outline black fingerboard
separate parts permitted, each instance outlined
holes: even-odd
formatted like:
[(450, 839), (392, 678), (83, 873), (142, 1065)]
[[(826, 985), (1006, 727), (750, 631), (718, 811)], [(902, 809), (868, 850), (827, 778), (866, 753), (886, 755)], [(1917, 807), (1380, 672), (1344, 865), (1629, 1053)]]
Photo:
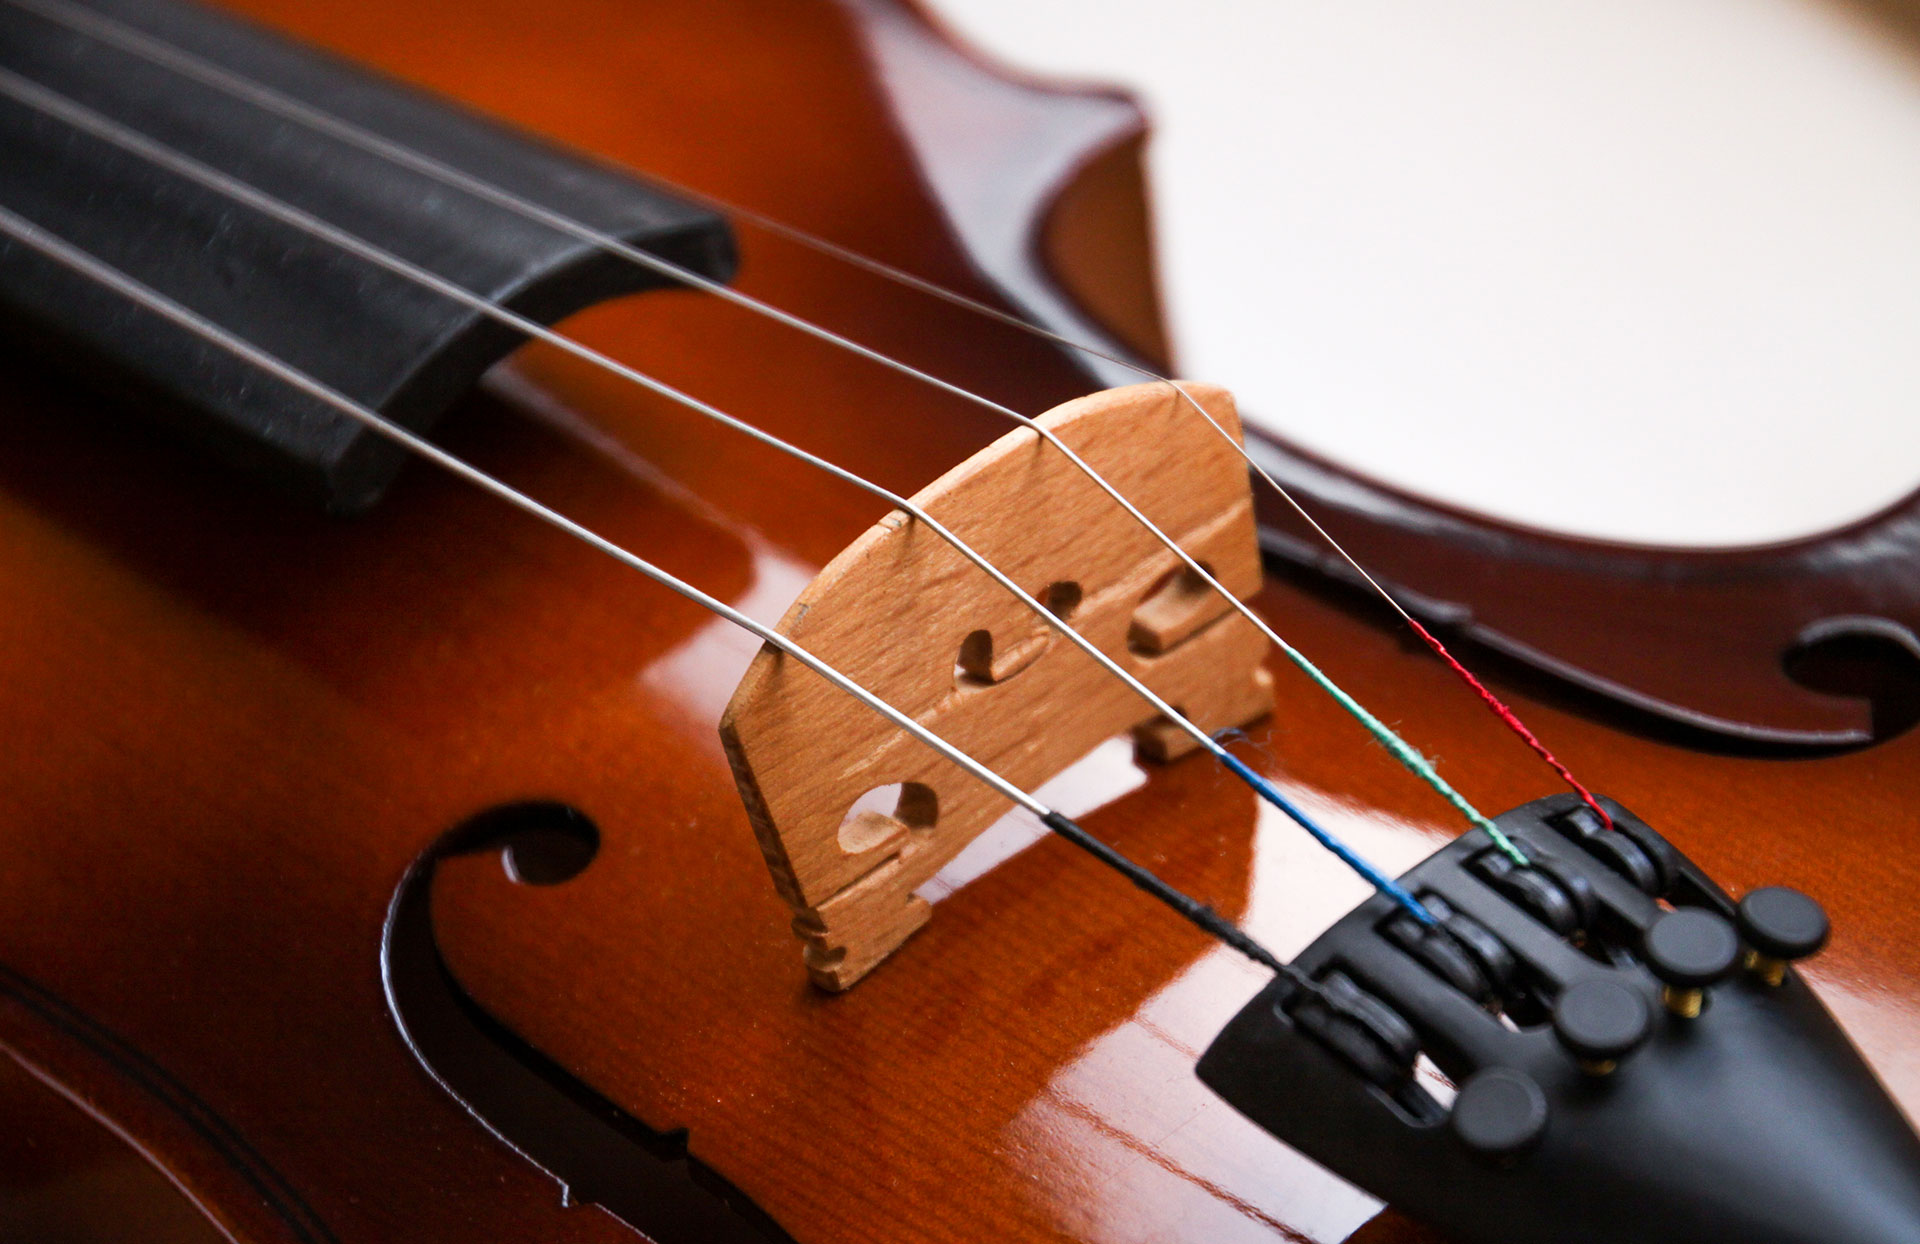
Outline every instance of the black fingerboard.
[[(0, 70), (232, 178), (472, 292), (544, 324), (608, 298), (672, 282), (582, 237), (368, 150), (362, 142), (288, 119), (283, 110), (205, 79), (210, 64), (559, 215), (718, 281), (732, 276), (735, 249), (726, 222), (714, 212), (599, 164), (209, 9), (171, 0), (33, 0), (30, 8), (0, 2)], [(523, 335), (480, 311), (131, 151), (40, 102), (0, 98), (0, 204), (346, 396), (418, 432), (431, 428)], [(401, 467), (405, 452), (345, 415), (161, 316), (24, 246), (0, 241), (0, 333), (9, 345), (163, 419), (209, 451), (299, 497), (342, 513), (371, 506)]]

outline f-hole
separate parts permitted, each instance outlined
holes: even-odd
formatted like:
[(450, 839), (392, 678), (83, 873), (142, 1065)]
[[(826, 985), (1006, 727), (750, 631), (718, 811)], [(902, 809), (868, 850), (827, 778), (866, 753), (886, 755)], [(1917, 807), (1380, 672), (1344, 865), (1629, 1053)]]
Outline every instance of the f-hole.
[(509, 878), (524, 885), (545, 886), (561, 885), (584, 872), (599, 850), (599, 832), (592, 822), (572, 807), (558, 804), (517, 804), (519, 823), (502, 848), (502, 864)]
[(457, 983), (436, 945), (431, 910), (433, 879), (439, 862), (452, 856), (497, 853), (511, 878), (528, 885), (565, 885), (590, 867), (600, 845), (600, 833), (587, 816), (564, 803), (541, 801), (504, 805), (482, 813), (447, 833), (407, 871), (390, 904), (381, 949), (381, 969), (391, 1013), (405, 1043), (429, 1075), (488, 1129), (558, 1181), (565, 1204), (595, 1204), (659, 1244), (793, 1244), (790, 1236), (725, 1179), (687, 1153), (687, 1133), (655, 1131), (606, 1101), (479, 1006)]
[(1920, 722), (1920, 640), (1906, 626), (1877, 616), (1827, 618), (1806, 628), (1782, 657), (1782, 669), (1792, 680), (1817, 692), (1866, 699), (1872, 706), (1872, 729), (1876, 742), (1901, 734)]

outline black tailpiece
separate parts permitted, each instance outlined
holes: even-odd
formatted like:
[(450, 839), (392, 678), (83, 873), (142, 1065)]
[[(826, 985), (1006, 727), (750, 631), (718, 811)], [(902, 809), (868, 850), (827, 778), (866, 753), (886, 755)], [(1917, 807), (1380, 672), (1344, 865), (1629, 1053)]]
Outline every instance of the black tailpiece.
[[(1827, 919), (1816, 904), (1791, 889), (1756, 890), (1738, 905), (1651, 829), (1609, 801), (1613, 832), (1571, 795), (1536, 801), (1497, 819), (1532, 862), (1518, 867), (1477, 830), (1444, 847), (1400, 880), (1440, 917), (1439, 929), (1424, 929), (1383, 896), (1367, 900), (1301, 954), (1295, 965), (1327, 988), (1311, 998), (1276, 980), (1234, 1018), (1198, 1063), (1201, 1079), (1260, 1127), (1376, 1195), (1470, 1244), (1906, 1244), (1920, 1243), (1920, 1141), (1831, 1016), (1788, 964), (1824, 945)], [(1460, 1088), (1449, 1107), (1422, 1085), (1420, 1055)]]

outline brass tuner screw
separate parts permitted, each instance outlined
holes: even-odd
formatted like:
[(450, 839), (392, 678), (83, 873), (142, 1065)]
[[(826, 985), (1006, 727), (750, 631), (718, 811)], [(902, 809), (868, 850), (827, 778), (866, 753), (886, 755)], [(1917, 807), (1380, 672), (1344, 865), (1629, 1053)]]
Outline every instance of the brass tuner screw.
[(1737, 912), (1741, 936), (1750, 948), (1746, 960), (1748, 968), (1766, 984), (1776, 987), (1784, 982), (1788, 964), (1816, 953), (1826, 945), (1830, 931), (1829, 919), (1819, 904), (1803, 893), (1787, 887), (1767, 887), (1750, 892), (1740, 903)]

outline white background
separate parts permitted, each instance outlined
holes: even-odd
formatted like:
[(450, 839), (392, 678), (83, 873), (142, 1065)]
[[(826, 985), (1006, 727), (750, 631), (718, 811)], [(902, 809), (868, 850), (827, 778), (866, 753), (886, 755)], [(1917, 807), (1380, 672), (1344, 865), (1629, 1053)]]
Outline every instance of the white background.
[(1920, 57), (1888, 27), (1840, 0), (932, 0), (940, 15), (974, 44), (1023, 69), (1130, 85), (1155, 121), (1151, 165), (1165, 286), (1183, 374), (1233, 386), (1249, 413), (1307, 445), (1412, 490), (1541, 527), (1638, 541), (1728, 545), (1810, 533), (1870, 513), (1920, 485)]

